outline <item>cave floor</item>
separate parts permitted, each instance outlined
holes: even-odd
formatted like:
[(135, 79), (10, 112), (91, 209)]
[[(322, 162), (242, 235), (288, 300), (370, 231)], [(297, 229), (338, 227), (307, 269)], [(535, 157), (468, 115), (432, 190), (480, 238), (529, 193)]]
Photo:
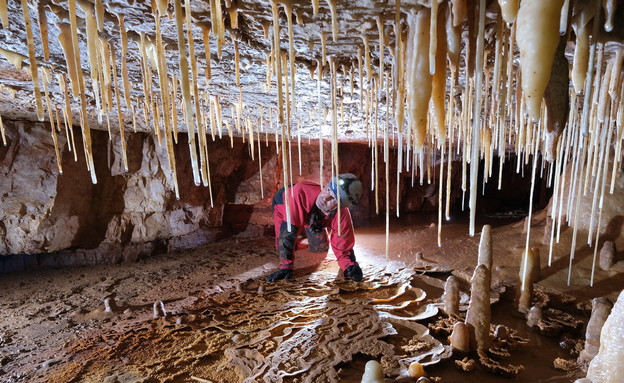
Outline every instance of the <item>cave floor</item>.
[[(438, 247), (435, 217), (413, 216), (391, 221), (388, 260), (385, 255), (384, 224), (356, 228), (356, 256), (364, 271), (364, 282), (344, 281), (333, 255), (299, 250), (296, 255), (296, 268), (293, 280), (265, 284), (262, 279), (278, 265), (273, 239), (230, 239), (185, 252), (158, 255), (133, 263), (27, 271), (0, 276), (0, 382), (243, 382), (360, 382), (366, 361), (373, 359), (382, 362), (387, 382), (417, 381), (404, 375), (409, 362), (420, 361), (433, 382), (503, 382), (516, 375), (515, 382), (569, 382), (583, 375), (575, 361), (580, 350), (593, 296), (608, 296), (613, 302), (624, 286), (624, 274), (599, 270), (593, 287), (588, 287), (593, 249), (580, 245), (576, 252), (570, 286), (566, 286), (572, 228), (563, 229), (561, 243), (554, 248), (552, 265), (548, 267), (548, 241), (550, 234), (544, 214), (536, 214), (531, 224), (531, 246), (541, 249), (541, 278), (532, 303), (542, 306), (545, 315), (541, 332), (530, 328), (514, 307), (520, 257), (525, 246), (524, 219), (484, 217), (482, 221), (493, 225), (492, 327), (506, 326), (508, 334), (495, 339), (486, 359), (480, 360), (476, 353), (460, 354), (449, 349), (447, 337), (454, 322), (462, 318), (450, 318), (440, 311), (444, 280), (453, 274), (461, 280), (463, 310), (468, 303), (469, 280), (476, 263), (479, 235), (469, 237), (466, 219), (453, 219), (442, 227), (442, 246)], [(104, 298), (111, 298), (111, 312), (105, 311)], [(458, 365), (473, 366), (475, 370), (464, 373)]]

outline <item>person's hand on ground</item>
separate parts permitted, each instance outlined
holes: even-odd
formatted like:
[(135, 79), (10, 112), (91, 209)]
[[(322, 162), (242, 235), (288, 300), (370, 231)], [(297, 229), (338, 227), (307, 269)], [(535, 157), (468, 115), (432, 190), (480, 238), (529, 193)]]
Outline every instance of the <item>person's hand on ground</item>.
[[(271, 282), (284, 279), (290, 279), (290, 278), (292, 274), (292, 270), (288, 269), (280, 269), (272, 273), (265, 278), (265, 281), (270, 282)], [(361, 270), (360, 273), (361, 275)]]
[(357, 265), (352, 265), (348, 267), (345, 271), (345, 277), (351, 279), (356, 282), (360, 282), (363, 278), (363, 274), (362, 270), (359, 265), (355, 264)]

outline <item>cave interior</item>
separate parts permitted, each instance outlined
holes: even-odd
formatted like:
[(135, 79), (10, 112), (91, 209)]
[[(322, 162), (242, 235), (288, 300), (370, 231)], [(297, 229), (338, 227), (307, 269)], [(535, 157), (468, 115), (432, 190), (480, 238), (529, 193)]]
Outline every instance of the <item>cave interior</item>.
[[(624, 132), (624, 2), (616, 0), (151, 0), (0, 0), (0, 382), (198, 382), (505, 382), (621, 383), (624, 379), (624, 251), (624, 181), (622, 159)], [(354, 253), (364, 279), (355, 282), (339, 267), (328, 228), (318, 237), (298, 235), (291, 279), (271, 282), (264, 279), (280, 266), (274, 227), (273, 195), (283, 187), (305, 181), (326, 185), (345, 172), (355, 175), (364, 186), (361, 199), (348, 209), (355, 233)]]

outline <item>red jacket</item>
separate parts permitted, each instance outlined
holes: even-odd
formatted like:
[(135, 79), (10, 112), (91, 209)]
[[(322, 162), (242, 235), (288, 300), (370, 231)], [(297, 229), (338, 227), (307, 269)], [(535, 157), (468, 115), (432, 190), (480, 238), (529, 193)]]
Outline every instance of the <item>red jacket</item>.
[[(301, 233), (305, 227), (310, 227), (310, 217), (318, 195), (321, 191), (320, 185), (314, 182), (302, 181), (292, 186), (285, 191), (282, 189), (275, 194), (273, 201), (274, 218), (276, 237), (276, 246), (280, 254), (280, 268), (292, 269), (294, 258), (291, 249), (284, 249), (278, 240), (282, 225), (286, 225), (287, 218), (284, 194), (288, 197), (291, 225), (296, 227), (297, 235)], [(323, 221), (323, 226), (330, 230), (329, 238), (332, 249), (342, 270), (346, 270), (347, 266), (357, 265), (353, 251), (355, 240), (352, 220), (348, 208), (340, 208), (340, 222), (338, 222), (338, 213), (327, 215)], [(338, 233), (338, 225), (340, 225), (340, 237)]]

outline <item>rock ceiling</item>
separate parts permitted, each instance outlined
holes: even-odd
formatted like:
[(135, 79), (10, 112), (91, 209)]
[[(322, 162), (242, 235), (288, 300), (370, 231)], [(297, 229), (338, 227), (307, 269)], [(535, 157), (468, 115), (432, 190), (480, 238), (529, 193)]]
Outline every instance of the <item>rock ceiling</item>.
[[(369, 0), (345, 1), (199, 1), (165, 0), (120, 2), (104, 0), (0, 1), (0, 115), (5, 120), (52, 121), (61, 135), (66, 124), (80, 126), (88, 163), (92, 163), (89, 129), (102, 129), (119, 136), (125, 154), (124, 130), (152, 132), (172, 151), (178, 132), (191, 132), (189, 139), (195, 181), (199, 184), (195, 135), (204, 149), (206, 135), (237, 135), (249, 138), (265, 130), (288, 136), (318, 137), (321, 131), (324, 139), (361, 141), (392, 136), (393, 145), (420, 153), (439, 149), (456, 144), (465, 164), (480, 155), (491, 165), (493, 151), (503, 152), (511, 147), (518, 153), (544, 151), (548, 160), (554, 159), (560, 136), (571, 146), (578, 134), (561, 135), (567, 123), (596, 146), (599, 124), (620, 138), (624, 107), (621, 96), (624, 4), (615, 0), (596, 1), (560, 0), (549, 2), (534, 0), (513, 1), (403, 1), (399, 3)], [(617, 129), (611, 126), (619, 114)]]
[[(361, 122), (361, 114), (351, 106), (359, 103), (358, 75), (356, 70), (353, 98), (350, 93), (349, 80), (353, 67), (357, 68), (358, 50), (363, 50), (364, 36), (368, 36), (371, 59), (376, 69), (379, 61), (377, 17), (383, 20), (387, 42), (394, 42), (393, 22), (395, 15), (394, 4), (367, 0), (337, 2), (334, 6), (338, 31), (336, 42), (332, 36), (332, 8), (324, 0), (315, 14), (312, 2), (306, 1), (279, 2), (281, 48), (285, 54), (289, 48), (287, 12), (291, 15), (296, 73), (296, 117), (301, 123), (303, 134), (313, 134), (320, 125), (328, 125), (326, 121), (319, 122), (318, 107), (318, 83), (311, 76), (323, 54), (335, 58), (345, 94), (339, 97), (344, 100), (346, 112), (354, 123)], [(190, 4), (195, 55), (197, 60), (197, 85), (200, 93), (218, 96), (224, 115), (229, 117), (230, 106), (238, 104), (241, 90), (245, 115), (257, 115), (261, 106), (269, 118), (269, 109), (277, 110), (276, 79), (273, 73), (271, 87), (267, 88), (266, 58), (271, 52), (273, 21), (271, 1), (224, 1), (221, 16), (225, 30), (223, 46), (219, 56), (211, 15), (210, 2), (194, 1)], [(137, 129), (153, 132), (151, 117), (146, 125), (143, 115), (144, 91), (144, 73), (142, 68), (141, 37), (157, 44), (155, 13), (158, 5), (145, 1), (108, 1), (96, 2), (103, 7), (102, 28), (96, 34), (115, 51), (122, 105), (121, 112), (127, 128), (132, 128), (132, 111), (124, 102), (121, 58), (122, 48), (119, 16), (123, 16), (128, 42), (126, 58), (131, 104), (135, 106)], [(0, 30), (0, 82), (4, 87), (0, 94), (0, 114), (5, 119), (36, 120), (35, 98), (29, 69), (27, 37), (22, 8), (19, 1), (8, 1), (8, 25)], [(42, 1), (27, 3), (32, 24), (35, 53), (39, 68), (49, 68), (52, 74), (49, 85), (52, 103), (61, 109), (64, 103), (62, 93), (54, 74), (65, 74), (69, 83), (67, 64), (59, 38), (61, 25), (70, 23), (68, 1)], [(107, 129), (106, 122), (98, 122), (89, 61), (86, 14), (83, 9), (91, 7), (87, 1), (76, 5), (81, 65), (84, 73), (91, 128)], [(165, 51), (168, 79), (181, 78), (174, 2), (165, 2), (166, 10), (158, 17)], [(320, 89), (322, 108), (329, 108), (329, 76), (324, 76)], [(49, 58), (45, 58), (40, 19), (44, 19), (47, 27)], [(156, 66), (150, 61), (153, 92), (159, 93), (160, 84)], [(206, 65), (206, 49), (203, 32), (207, 28), (212, 29), (209, 39), (210, 67)], [(10, 64), (7, 52), (15, 52), (23, 62), (21, 70)], [(412, 0), (401, 4), (403, 14), (420, 6)], [(79, 117), (79, 96), (71, 100), (75, 122)], [(116, 111), (109, 113), (112, 128), (116, 130)], [(182, 103), (182, 91), (178, 85), (177, 97), (179, 108)], [(384, 57), (389, 69), (392, 58), (387, 50)], [(236, 66), (240, 69), (240, 87), (236, 85)], [(363, 132), (356, 132), (349, 139), (363, 139)], [(239, 64), (235, 62), (235, 43), (240, 55)], [(329, 71), (326, 57), (325, 74)], [(207, 68), (211, 79), (206, 80)], [(322, 118), (328, 119), (326, 110)], [(187, 130), (182, 123), (180, 129)]]
[[(329, 136), (331, 122), (330, 57), (337, 62), (340, 129), (339, 139), (362, 140), (366, 136), (364, 118), (360, 102), (360, 88), (371, 89), (371, 83), (364, 74), (364, 85), (360, 84), (359, 66), (366, 72), (367, 52), (375, 75), (379, 70), (379, 23), (384, 24), (384, 70), (389, 76), (394, 70), (396, 3), (387, 1), (364, 0), (352, 1), (306, 1), (278, 1), (281, 47), (283, 54), (289, 55), (288, 19), (292, 21), (292, 43), (296, 72), (292, 127), (301, 127), (303, 135), (316, 135), (321, 125)], [(223, 1), (219, 17), (213, 18), (211, 8), (219, 2), (208, 1), (194, 1), (190, 4), (194, 54), (197, 60), (197, 88), (206, 108), (210, 107), (207, 95), (218, 97), (224, 119), (229, 118), (233, 105), (244, 105), (243, 115), (254, 116), (254, 122), (261, 111), (269, 118), (269, 109), (277, 110), (275, 65), (267, 88), (267, 57), (272, 54), (273, 20), (271, 1)], [(87, 109), (91, 128), (107, 129), (108, 125), (103, 115), (109, 115), (111, 129), (117, 129), (113, 82), (108, 81), (109, 97), (113, 100), (108, 111), (98, 112), (97, 97), (89, 75), (91, 71), (87, 33), (88, 19), (85, 10), (93, 9), (100, 40), (109, 44), (107, 60), (115, 53), (121, 105), (120, 112), (126, 128), (133, 127), (132, 105), (134, 109), (137, 130), (153, 131), (153, 118), (144, 117), (145, 72), (142, 67), (141, 36), (157, 52), (156, 21), (159, 25), (165, 52), (165, 79), (181, 78), (175, 4), (171, 1), (115, 1), (99, 0), (94, 4), (85, 0), (75, 5), (82, 69), (84, 74)], [(59, 39), (61, 25), (71, 24), (69, 2), (40, 0), (29, 2), (8, 1), (8, 23), (0, 31), (0, 115), (6, 120), (34, 120), (37, 113), (32, 80), (27, 67), (30, 63), (23, 9), (26, 3), (31, 22), (34, 51), (39, 69), (50, 68), (49, 89), (52, 104), (61, 111), (65, 102), (56, 74), (68, 74), (68, 68)], [(485, 30), (487, 62), (491, 68), (494, 61), (494, 47), (499, 5), (491, 0), (487, 6)], [(425, 1), (405, 0), (400, 3), (401, 29), (407, 39), (406, 15), (432, 5)], [(606, 15), (616, 19), (614, 31), (606, 34), (601, 25), (601, 36), (606, 40), (621, 41), (624, 27), (616, 22), (623, 14), (621, 6)], [(148, 85), (155, 94), (161, 89), (157, 65), (153, 59), (148, 65), (152, 81)], [(467, 43), (472, 19), (478, 16), (469, 11), (459, 23)], [(375, 96), (381, 107), (378, 111), (381, 121), (385, 120), (385, 91), (382, 87)], [(80, 98), (75, 96), (70, 101), (75, 121), (79, 120)], [(319, 85), (313, 72), (324, 57), (324, 75)], [(122, 65), (122, 54), (125, 58), (130, 88), (126, 94), (121, 77), (126, 70)], [(182, 115), (183, 91), (178, 84), (176, 95), (178, 115)], [(128, 47), (124, 49), (121, 42), (120, 16), (128, 37)], [(207, 77), (205, 35), (207, 30), (211, 60)], [(396, 98), (395, 76), (390, 76), (389, 90)], [(466, 1), (454, 0), (452, 5), (454, 14)], [(217, 41), (219, 24), (224, 27), (223, 40), (219, 45)], [(447, 12), (445, 1), (440, 4), (442, 24)], [(93, 51), (103, 51), (103, 45), (95, 41)], [(467, 1), (469, 10), (476, 7), (477, 1)], [(235, 75), (237, 66), (240, 71), (240, 88)], [(571, 11), (583, 8), (572, 1)], [(187, 130), (181, 116), (179, 130)], [(605, 1), (605, 12), (609, 3), (616, 8), (618, 3)], [(458, 95), (464, 87), (462, 80), (458, 84)], [(466, 43), (462, 53), (462, 63), (468, 48)], [(185, 41), (184, 45), (188, 55), (191, 46)], [(10, 64), (11, 60), (24, 68), (20, 69)], [(182, 1), (179, 11), (184, 15), (185, 9)], [(240, 56), (239, 64), (235, 59), (237, 49)], [(170, 83), (165, 89), (174, 93)], [(282, 71), (289, 72), (286, 62)], [(242, 104), (237, 98), (242, 92)], [(156, 102), (163, 103), (156, 94)], [(461, 69), (457, 75), (464, 77)], [(128, 95), (130, 102), (123, 102)]]

